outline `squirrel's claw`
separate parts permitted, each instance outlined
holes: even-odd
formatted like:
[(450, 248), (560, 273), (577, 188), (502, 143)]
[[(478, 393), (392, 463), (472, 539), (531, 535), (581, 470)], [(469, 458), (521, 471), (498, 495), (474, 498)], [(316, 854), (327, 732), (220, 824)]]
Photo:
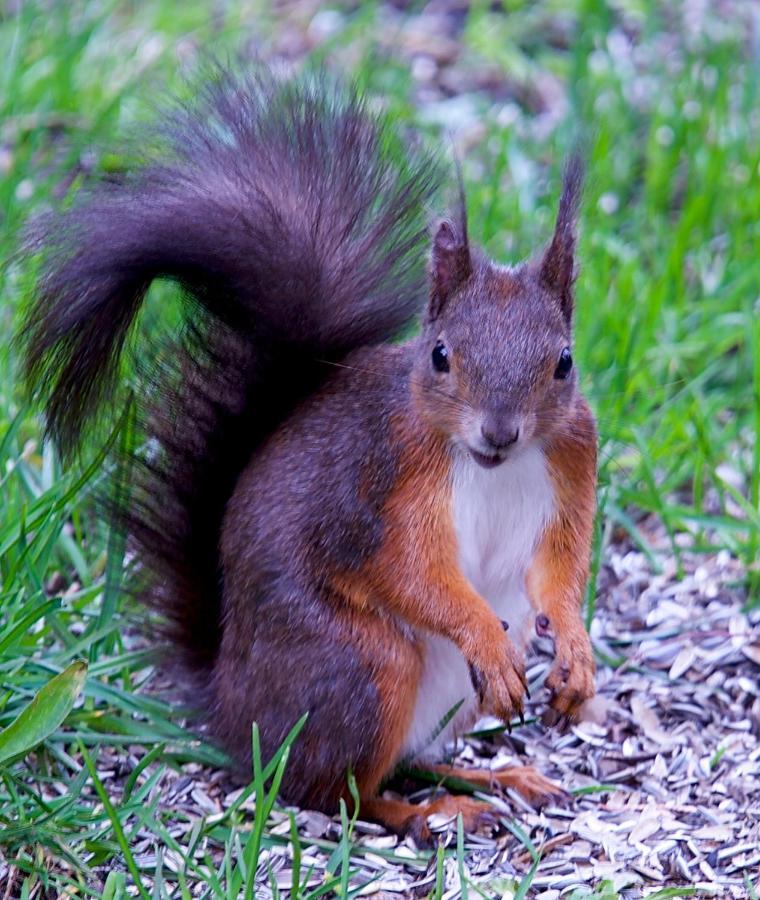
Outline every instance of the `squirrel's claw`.
[(572, 645), (561, 648), (546, 681), (546, 686), (549, 691), (549, 708), (542, 718), (542, 722), (549, 726), (555, 725), (564, 730), (578, 718), (578, 714), (584, 702), (594, 695), (595, 689), (594, 680), (595, 668), (591, 646), (585, 631), (575, 639)]
[(477, 666), (472, 663), (468, 663), (470, 679), (472, 686), (477, 695), (481, 704), (485, 701), (485, 679), (482, 671)]
[(522, 656), (503, 631), (502, 622), (498, 621), (498, 632), (477, 643), (473, 649), (472, 655), (467, 659), (470, 678), (474, 690), (478, 695), (483, 711), (494, 715), (506, 724), (522, 712), (524, 695), (527, 687)]

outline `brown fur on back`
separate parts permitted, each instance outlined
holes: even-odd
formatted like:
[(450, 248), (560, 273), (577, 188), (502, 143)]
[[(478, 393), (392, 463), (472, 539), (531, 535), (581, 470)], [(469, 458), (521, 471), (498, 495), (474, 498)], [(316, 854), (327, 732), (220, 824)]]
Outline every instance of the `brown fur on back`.
[(345, 790), (345, 774), (350, 765), (362, 787), (374, 784), (392, 767), (400, 736), (391, 731), (403, 727), (403, 707), (413, 700), (420, 660), (416, 642), (406, 627), (370, 594), (357, 604), (347, 587), (382, 545), (385, 536), (382, 510), (397, 478), (400, 462), (390, 426), (394, 413), (408, 405), (410, 355), (408, 346), (367, 348), (350, 355), (318, 394), (305, 401), (250, 461), (229, 503), (222, 530), (223, 612), (226, 627), (213, 677), (216, 704), (212, 720), (219, 738), (242, 760), (250, 754), (250, 722), (259, 722), (265, 753), (274, 751), (303, 712), (310, 713), (302, 737), (293, 747), (290, 767), (299, 774), (284, 785), (284, 794), (290, 802), (330, 809)]

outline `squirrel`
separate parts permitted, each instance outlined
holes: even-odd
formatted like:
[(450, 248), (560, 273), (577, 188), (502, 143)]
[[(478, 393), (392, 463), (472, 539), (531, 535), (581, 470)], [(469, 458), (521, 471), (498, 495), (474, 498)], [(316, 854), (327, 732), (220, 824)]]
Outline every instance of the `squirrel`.
[[(284, 802), (333, 813), (348, 794), (346, 774), (353, 772), (363, 816), (429, 843), (428, 814), (462, 814), (467, 830), (490, 820), (485, 801), (447, 794), (418, 805), (384, 796), (381, 787), (402, 760), (421, 760), (437, 773), (515, 789), (535, 804), (561, 798), (563, 790), (531, 767), (457, 769), (440, 763), (444, 746), (486, 711), (508, 722), (523, 711), (526, 639), (533, 628), (554, 636), (556, 658), (546, 680), (553, 720), (571, 720), (594, 691), (595, 660), (581, 614), (595, 509), (596, 429), (572, 360), (576, 225), (583, 166), (574, 156), (567, 162), (554, 233), (544, 252), (513, 267), (494, 263), (469, 243), (463, 191), (457, 212), (430, 230), (427, 211), (442, 178), (438, 158), (400, 134), (356, 92), (316, 79), (218, 70), (190, 103), (167, 112), (143, 158), (121, 177), (96, 181), (33, 227), (28, 251), (41, 259), (40, 277), (23, 329), (27, 389), (45, 405), (46, 431), (67, 460), (106, 407), (113, 409), (130, 359), (142, 440), (130, 456), (130, 492), (115, 513), (139, 559), (146, 600), (161, 611), (183, 670), (215, 738), (241, 766), (251, 763), (251, 723), (258, 723), (263, 756), (273, 754), (298, 718), (308, 712), (280, 789)], [(170, 279), (182, 288), (182, 324), (160, 338), (133, 326), (153, 280)]]

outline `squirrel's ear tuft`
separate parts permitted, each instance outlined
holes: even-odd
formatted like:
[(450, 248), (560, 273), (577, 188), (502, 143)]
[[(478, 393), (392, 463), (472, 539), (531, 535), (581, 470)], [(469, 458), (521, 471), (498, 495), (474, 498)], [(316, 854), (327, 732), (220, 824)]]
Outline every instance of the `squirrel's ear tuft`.
[(539, 278), (546, 287), (558, 294), (564, 315), (569, 322), (572, 317), (573, 307), (573, 285), (577, 274), (575, 264), (576, 222), (583, 181), (584, 169), (580, 156), (574, 154), (566, 162), (563, 179), (563, 186), (553, 238), (540, 263)]
[(438, 224), (433, 241), (431, 265), (431, 287), (429, 311), (429, 317), (432, 322), (440, 315), (450, 297), (469, 276), (472, 270), (471, 258), (465, 228), (458, 229), (448, 220), (443, 220)]

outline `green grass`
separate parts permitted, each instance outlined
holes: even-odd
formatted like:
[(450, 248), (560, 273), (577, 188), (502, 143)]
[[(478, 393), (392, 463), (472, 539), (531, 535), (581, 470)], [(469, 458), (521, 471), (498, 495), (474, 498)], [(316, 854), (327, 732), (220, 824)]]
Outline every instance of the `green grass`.
[[(590, 176), (582, 218), (576, 352), (601, 429), (599, 550), (618, 527), (646, 546), (640, 525), (647, 513), (659, 515), (671, 536), (688, 529), (698, 549), (726, 548), (750, 566), (760, 550), (760, 453), (755, 438), (760, 422), (760, 122), (758, 61), (750, 55), (741, 21), (708, 21), (704, 32), (686, 35), (667, 6), (639, 0), (626, 4), (626, 27), (638, 31), (636, 71), (622, 41), (620, 12), (593, 0), (558, 4), (509, 2), (509, 16), (477, 2), (466, 21), (464, 71), (486, 64), (503, 67), (524, 94), (540, 75), (569, 86), (569, 106), (558, 128), (547, 132), (527, 110), (480, 98), (474, 108), (486, 134), (463, 155), (472, 235), (505, 262), (533, 252), (550, 234), (562, 157), (579, 138), (586, 148)], [(263, 811), (273, 796), (263, 783), (286, 765), (286, 748), (266, 769), (258, 768), (244, 798), (221, 816), (194, 822), (158, 802), (164, 773), (190, 763), (223, 765), (221, 753), (194, 738), (183, 726), (182, 712), (150, 691), (154, 657), (134, 635), (145, 614), (119, 593), (122, 551), (95, 515), (89, 499), (104, 476), (103, 458), (94, 452), (77, 471), (62, 472), (50, 448), (41, 445), (39, 419), (22, 402), (9, 340), (35, 272), (13, 260), (0, 278), (0, 509), (0, 729), (8, 726), (53, 677), (81, 658), (89, 665), (81, 696), (61, 727), (57, 722), (34, 754), (0, 765), (0, 849), (17, 865), (19, 894), (44, 888), (54, 897), (66, 886), (82, 895), (117, 897), (133, 882), (144, 896), (186, 896), (201, 881), (211, 897), (250, 892), (261, 851), (293, 838), (245, 812), (244, 799), (255, 794)], [(149, 114), (157, 86), (176, 87), (197, 46), (233, 54), (274, 27), (255, 3), (96, 2), (10, 4), (0, 16), (0, 258), (11, 256), (24, 220), (94, 168), (120, 166), (120, 135)], [(371, 4), (361, 7), (316, 55), (346, 61), (360, 82), (404, 121), (414, 121), (413, 82), (407, 66), (375, 44), (377, 9)], [(351, 823), (339, 842), (315, 842), (331, 855), (331, 880), (318, 891), (347, 893), (352, 873)], [(112, 797), (103, 767), (130, 747), (139, 761), (122, 793)], [(147, 833), (164, 849), (149, 863), (133, 849)], [(748, 602), (758, 602), (757, 566), (747, 579)], [(294, 840), (294, 878), (309, 881)], [(443, 857), (438, 856), (435, 896), (442, 893)], [(426, 124), (430, 139), (448, 140), (437, 126)], [(554, 36), (566, 25), (572, 29), (569, 44)], [(295, 895), (318, 896), (304, 886)]]

